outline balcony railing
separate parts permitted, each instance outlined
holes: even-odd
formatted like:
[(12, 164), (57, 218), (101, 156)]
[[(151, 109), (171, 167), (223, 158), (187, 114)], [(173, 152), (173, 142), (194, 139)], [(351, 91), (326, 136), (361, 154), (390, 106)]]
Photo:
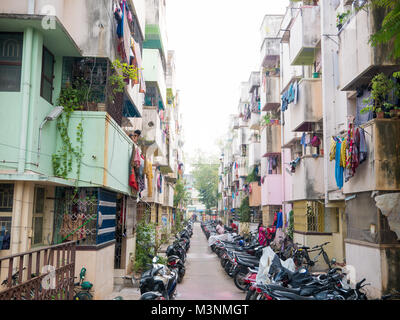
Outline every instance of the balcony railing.
[(249, 196), (249, 206), (252, 207), (256, 207), (261, 205), (261, 185), (258, 184), (258, 182), (250, 182), (251, 192)]
[(279, 38), (265, 38), (262, 45), (261, 50), (261, 65), (266, 68), (273, 68), (277, 66), (279, 62), (280, 56), (280, 43), (281, 39)]
[(260, 86), (260, 73), (258, 72), (251, 72), (251, 74), (249, 80), (249, 92), (252, 92), (255, 88), (256, 87)]
[(261, 114), (252, 112), (251, 114), (250, 123), (250, 129), (256, 130), (260, 128), (260, 115)]
[(150, 106), (143, 106), (143, 118), (142, 125), (143, 131), (142, 136), (145, 144), (149, 145), (154, 144), (157, 149), (162, 152), (166, 152), (163, 147), (162, 132), (159, 114), (158, 113), (158, 107), (154, 106), (148, 107)]
[(391, 73), (399, 69), (399, 63), (395, 63), (390, 59), (389, 50), (390, 44), (379, 45), (375, 47), (370, 45), (369, 40), (370, 36), (380, 29), (382, 19), (376, 19), (384, 15), (386, 9), (370, 7), (370, 8), (365, 7), (353, 15), (349, 19), (342, 28), (339, 33), (339, 74), (340, 88), (344, 91), (351, 91), (362, 85), (368, 85), (375, 74), (382, 72)]
[(400, 120), (384, 119), (374, 119), (363, 125), (365, 132), (365, 139), (368, 151), (366, 160), (359, 165), (354, 176), (349, 181), (344, 183), (343, 192), (349, 193), (378, 190), (387, 191), (400, 191), (400, 147), (398, 138), (400, 135)]
[(314, 63), (316, 47), (318, 45), (321, 36), (320, 15), (320, 6), (304, 6), (297, 10), (297, 15), (290, 29), (290, 38), (289, 42), (290, 52), (290, 61), (292, 65), (310, 65)]
[(260, 142), (251, 142), (249, 145), (249, 157), (248, 164), (249, 168), (251, 168), (259, 164), (261, 160), (260, 149)]
[(324, 161), (322, 155), (315, 158), (311, 156), (302, 156), (295, 169), (295, 172), (292, 173), (292, 201), (307, 200), (313, 200), (322, 199), (324, 195), (324, 190), (323, 179), (320, 178), (324, 176)]
[[(41, 248), (34, 250), (5, 257), (0, 259), (0, 281), (5, 284), (0, 289), (0, 300), (72, 300), (74, 295), (75, 258), (76, 246), (76, 242), (72, 241), (57, 245)], [(48, 277), (50, 281), (47, 282)]]
[(291, 131), (311, 131), (314, 124), (321, 121), (323, 116), (322, 113), (322, 83), (321, 79), (302, 79), (298, 85), (298, 99), (297, 104), (292, 103), (289, 105), (289, 109), (291, 121)]
[(268, 174), (266, 175), (265, 175), (263, 180), (261, 194), (262, 200), (262, 204), (263, 206), (270, 205), (282, 205), (282, 175), (280, 174)]
[(281, 125), (277, 124), (272, 124), (266, 126), (262, 128), (261, 133), (261, 156), (266, 156), (269, 154), (280, 154), (281, 150)]
[(270, 111), (276, 109), (280, 106), (281, 102), (280, 93), (280, 76), (264, 76), (263, 83), (261, 87), (261, 104), (263, 108), (262, 111)]

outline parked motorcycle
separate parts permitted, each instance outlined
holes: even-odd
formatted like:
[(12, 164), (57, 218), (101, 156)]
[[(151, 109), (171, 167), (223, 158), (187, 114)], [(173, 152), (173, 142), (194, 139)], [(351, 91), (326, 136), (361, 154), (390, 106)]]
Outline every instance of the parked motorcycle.
[(178, 277), (177, 272), (170, 270), (167, 266), (158, 263), (159, 259), (158, 257), (153, 257), (152, 265), (150, 265), (150, 269), (142, 273), (140, 281), (140, 290), (141, 296), (140, 300), (162, 300), (161, 297), (166, 300), (173, 300), (175, 296)]

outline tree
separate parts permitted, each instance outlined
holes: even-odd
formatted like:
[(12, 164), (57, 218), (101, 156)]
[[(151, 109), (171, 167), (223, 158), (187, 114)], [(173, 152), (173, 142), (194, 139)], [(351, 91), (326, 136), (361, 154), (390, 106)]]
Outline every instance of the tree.
[(400, 0), (372, 0), (372, 7), (376, 9), (381, 8), (387, 9), (388, 11), (382, 21), (381, 27), (375, 34), (371, 35), (370, 40), (369, 40), (372, 46), (378, 46), (376, 45), (391, 43), (393, 40), (393, 46), (391, 49), (391, 54), (393, 59), (400, 58)]
[(190, 199), (190, 195), (188, 191), (186, 190), (184, 180), (181, 178), (179, 178), (176, 183), (175, 185), (174, 200), (174, 207), (177, 208), (181, 205), (184, 206), (185, 206), (189, 203)]
[(250, 222), (250, 210), (249, 201), (249, 197), (247, 197), (243, 199), (239, 208), (239, 213), (241, 223), (242, 222)]
[(200, 201), (205, 205), (207, 210), (217, 206), (218, 198), (218, 171), (219, 165), (217, 161), (210, 159), (207, 161), (199, 157), (193, 165), (192, 173), (194, 178), (194, 187), (199, 191), (200, 197)]

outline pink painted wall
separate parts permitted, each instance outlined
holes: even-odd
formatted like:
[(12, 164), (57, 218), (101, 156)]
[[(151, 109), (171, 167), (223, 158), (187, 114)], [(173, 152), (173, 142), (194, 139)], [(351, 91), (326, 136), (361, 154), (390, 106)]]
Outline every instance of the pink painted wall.
[(268, 173), (265, 177), (264, 182), (262, 185), (262, 204), (263, 206), (268, 205), (281, 205), (282, 203), (282, 175), (280, 174), (274, 174), (268, 175)]

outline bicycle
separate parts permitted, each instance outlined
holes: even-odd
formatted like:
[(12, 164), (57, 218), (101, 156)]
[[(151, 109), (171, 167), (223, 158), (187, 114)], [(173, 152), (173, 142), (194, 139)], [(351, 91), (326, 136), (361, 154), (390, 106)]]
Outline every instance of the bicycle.
[[(299, 267), (303, 265), (307, 265), (307, 268), (312, 268), (318, 260), (319, 256), (322, 255), (325, 262), (328, 265), (329, 269), (332, 269), (332, 265), (336, 264), (336, 259), (333, 258), (331, 261), (328, 256), (328, 255), (324, 249), (324, 246), (330, 243), (331, 242), (326, 242), (320, 245), (317, 245), (310, 249), (311, 248), (307, 246), (303, 246), (300, 244), (296, 243), (296, 245), (301, 245), (301, 247), (297, 247), (297, 249), (294, 253), (294, 257), (293, 259), (295, 263), (296, 266)], [(310, 258), (309, 253), (312, 252), (317, 252), (315, 251), (319, 251), (317, 255), (312, 259)]]
[(92, 289), (93, 285), (91, 282), (87, 281), (83, 281), (85, 277), (86, 273), (86, 268), (83, 267), (81, 270), (79, 278), (80, 278), (79, 282), (75, 283), (74, 284), (74, 295), (73, 299), (76, 300), (92, 300), (93, 298), (93, 294), (89, 291)]

